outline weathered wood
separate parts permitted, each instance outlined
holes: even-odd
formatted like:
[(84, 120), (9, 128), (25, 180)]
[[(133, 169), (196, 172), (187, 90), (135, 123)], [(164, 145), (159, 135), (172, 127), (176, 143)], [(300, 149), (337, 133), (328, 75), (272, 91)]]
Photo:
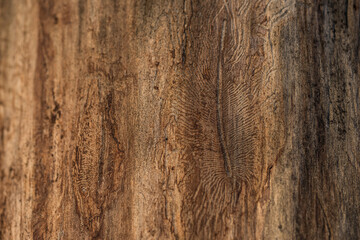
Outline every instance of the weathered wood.
[(0, 0), (0, 239), (360, 239), (360, 189), (359, 44), (360, 2), (356, 0), (206, 0), (160, 1), (141, 0), (105, 1), (69, 0), (58, 1), (36, 0)]

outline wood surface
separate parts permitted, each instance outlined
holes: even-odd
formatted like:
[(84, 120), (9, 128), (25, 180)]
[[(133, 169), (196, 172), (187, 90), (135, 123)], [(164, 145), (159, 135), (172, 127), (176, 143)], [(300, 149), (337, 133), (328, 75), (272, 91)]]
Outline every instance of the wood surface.
[(0, 0), (0, 239), (278, 239), (360, 239), (360, 89), (359, 74), (360, 0), (40, 0)]

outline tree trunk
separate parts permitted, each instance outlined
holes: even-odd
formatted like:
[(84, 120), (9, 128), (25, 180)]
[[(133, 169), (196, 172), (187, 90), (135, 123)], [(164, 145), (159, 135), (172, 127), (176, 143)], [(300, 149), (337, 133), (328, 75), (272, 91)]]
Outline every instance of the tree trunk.
[(95, 0), (0, 0), (0, 239), (360, 239), (360, 187), (359, 44), (360, 2), (356, 0), (157, 0)]

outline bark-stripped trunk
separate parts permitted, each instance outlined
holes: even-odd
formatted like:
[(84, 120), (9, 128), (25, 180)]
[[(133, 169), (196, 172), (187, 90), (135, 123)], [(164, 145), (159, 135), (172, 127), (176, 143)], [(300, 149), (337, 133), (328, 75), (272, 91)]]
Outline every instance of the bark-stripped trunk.
[(61, 0), (0, 0), (0, 239), (360, 239), (360, 159), (359, 72), (360, 2), (356, 0), (157, 0)]

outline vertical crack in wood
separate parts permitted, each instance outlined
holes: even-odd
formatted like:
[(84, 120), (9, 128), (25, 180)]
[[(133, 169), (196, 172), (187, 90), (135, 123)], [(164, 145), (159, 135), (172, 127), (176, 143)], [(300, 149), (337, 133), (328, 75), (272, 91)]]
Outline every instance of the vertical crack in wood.
[(217, 75), (216, 94), (217, 116), (217, 125), (220, 145), (224, 160), (224, 163), (227, 174), (231, 177), (233, 176), (230, 161), (229, 153), (226, 144), (223, 121), (222, 116), (222, 66), (223, 60), (222, 62), (223, 55), (224, 41), (226, 29), (226, 20), (224, 20), (222, 25), (222, 29), (221, 36), (219, 43), (219, 49), (218, 64)]

